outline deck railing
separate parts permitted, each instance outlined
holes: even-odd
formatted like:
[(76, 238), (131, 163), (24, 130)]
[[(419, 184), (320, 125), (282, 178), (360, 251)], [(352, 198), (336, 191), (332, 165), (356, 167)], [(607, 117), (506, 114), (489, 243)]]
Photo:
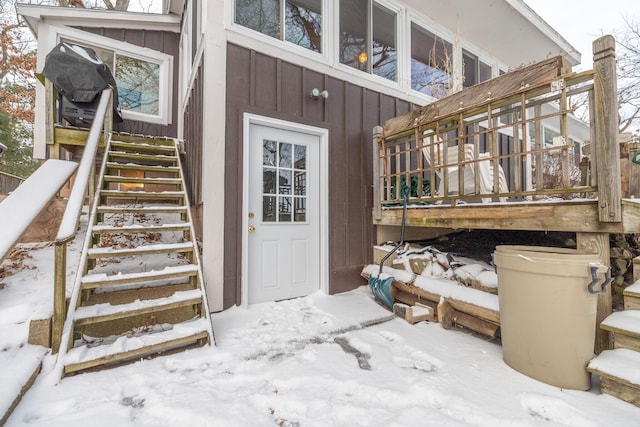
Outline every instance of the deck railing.
[(112, 89), (105, 89), (102, 93), (88, 137), (74, 183), (55, 242), (54, 293), (52, 328), (52, 353), (57, 353), (62, 335), (62, 331), (67, 310), (66, 300), (67, 244), (73, 240), (77, 233), (81, 211), (88, 191), (89, 201), (93, 201), (95, 177), (95, 168), (98, 145), (103, 132), (105, 142), (109, 137), (112, 130), (113, 120)]
[[(620, 183), (613, 179), (604, 189), (597, 169), (607, 170), (607, 174), (619, 177), (619, 150), (616, 130), (605, 129), (606, 116), (617, 109), (615, 94), (615, 63), (611, 63), (612, 40), (605, 38), (599, 57), (594, 43), (595, 69), (574, 74), (560, 56), (509, 73), (438, 101), (411, 113), (390, 120), (374, 131), (374, 220), (382, 209), (402, 204), (401, 186), (410, 186), (409, 203), (428, 205), (469, 203), (508, 202), (555, 198), (605, 198), (601, 221), (614, 221), (617, 216), (615, 201), (620, 199)], [(590, 142), (591, 159), (583, 159), (581, 147), (575, 140)], [(587, 122), (580, 120), (579, 116), (587, 117)]]

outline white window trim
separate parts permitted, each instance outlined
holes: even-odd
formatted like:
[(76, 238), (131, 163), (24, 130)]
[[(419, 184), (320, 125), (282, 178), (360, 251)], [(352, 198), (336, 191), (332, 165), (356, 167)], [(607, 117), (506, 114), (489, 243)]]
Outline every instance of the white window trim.
[(125, 119), (165, 125), (171, 124), (171, 114), (173, 79), (173, 57), (158, 51), (90, 33), (64, 26), (49, 26), (49, 39), (48, 53), (59, 43), (61, 38), (75, 40), (79, 43), (114, 51), (117, 54), (122, 54), (135, 59), (156, 63), (160, 66), (159, 86), (159, 114), (155, 115), (121, 109), (121, 115)]
[(454, 93), (462, 89), (462, 48), (470, 52), (484, 62), (492, 66), (492, 77), (498, 76), (500, 68), (505, 68), (500, 61), (465, 40), (461, 41), (459, 36), (426, 16), (419, 13), (412, 8), (392, 0), (372, 0), (397, 14), (397, 26), (396, 33), (398, 54), (397, 81), (392, 81), (374, 74), (358, 70), (340, 63), (337, 56), (339, 51), (339, 3), (334, 0), (323, 0), (323, 32), (322, 53), (318, 53), (286, 41), (274, 38), (234, 23), (235, 7), (235, 0), (227, 0), (225, 27), (229, 34), (228, 41), (250, 48), (263, 51), (268, 54), (305, 67), (310, 67), (309, 60), (321, 66), (316, 68), (319, 72), (326, 73), (349, 82), (394, 96), (401, 96), (412, 102), (419, 104), (428, 104), (438, 99), (411, 89), (410, 45), (411, 41), (411, 22), (416, 24), (453, 45), (452, 64), (454, 68), (452, 87)]

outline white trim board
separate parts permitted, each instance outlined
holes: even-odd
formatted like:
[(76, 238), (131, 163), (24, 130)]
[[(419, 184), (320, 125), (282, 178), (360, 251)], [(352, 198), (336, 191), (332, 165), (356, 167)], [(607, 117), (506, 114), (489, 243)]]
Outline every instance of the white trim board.
[(320, 231), (320, 290), (329, 294), (329, 276), (328, 257), (329, 249), (328, 188), (328, 174), (329, 130), (325, 128), (321, 128), (257, 115), (246, 112), (243, 117), (243, 162), (242, 203), (242, 232), (241, 243), (242, 247), (241, 256), (241, 305), (246, 308), (248, 304), (248, 220), (249, 186), (247, 169), (249, 160), (249, 134), (251, 125), (260, 125), (318, 136), (320, 141)]

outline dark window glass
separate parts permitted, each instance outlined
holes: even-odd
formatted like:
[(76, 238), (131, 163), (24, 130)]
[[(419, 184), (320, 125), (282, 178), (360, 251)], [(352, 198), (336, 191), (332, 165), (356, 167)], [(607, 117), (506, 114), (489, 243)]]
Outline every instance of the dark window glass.
[(452, 83), (452, 44), (440, 38), (416, 24), (412, 24), (411, 29), (411, 87), (412, 89), (436, 98), (441, 98), (449, 95)]

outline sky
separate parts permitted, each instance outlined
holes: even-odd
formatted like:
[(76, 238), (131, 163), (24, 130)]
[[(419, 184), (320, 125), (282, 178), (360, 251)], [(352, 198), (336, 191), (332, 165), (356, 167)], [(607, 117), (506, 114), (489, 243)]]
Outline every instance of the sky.
[(592, 56), (591, 48), (593, 40), (604, 34), (611, 34), (615, 32), (624, 32), (626, 27), (625, 19), (629, 21), (640, 20), (640, 7), (637, 0), (525, 0), (525, 3), (529, 6), (558, 32), (582, 54), (582, 63), (590, 67)]

